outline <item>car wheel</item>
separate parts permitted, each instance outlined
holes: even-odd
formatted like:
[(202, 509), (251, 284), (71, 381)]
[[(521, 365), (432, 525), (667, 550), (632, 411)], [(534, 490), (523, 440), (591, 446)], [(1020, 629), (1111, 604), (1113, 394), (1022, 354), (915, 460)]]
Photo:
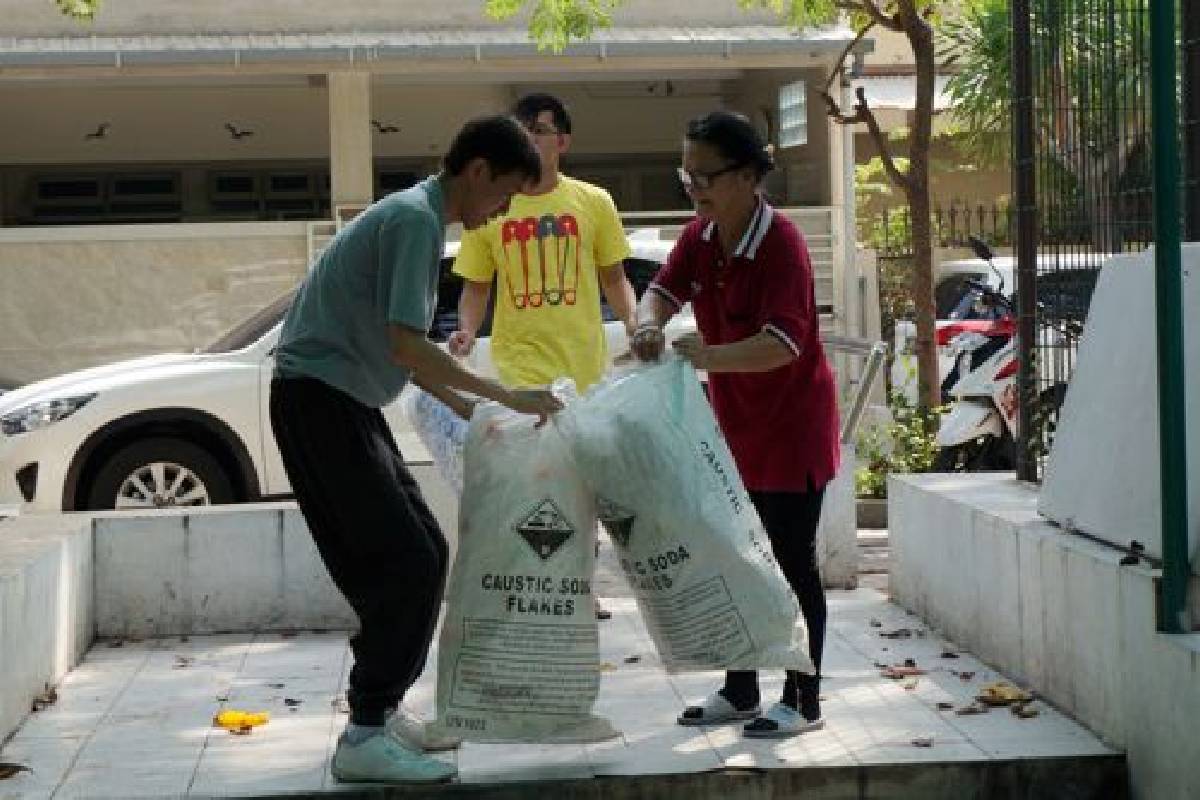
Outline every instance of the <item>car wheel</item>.
[(119, 509), (138, 509), (195, 506), (229, 503), (235, 500), (230, 478), (215, 458), (203, 448), (182, 439), (154, 438), (136, 442), (120, 450), (101, 466), (88, 494), (88, 510)]

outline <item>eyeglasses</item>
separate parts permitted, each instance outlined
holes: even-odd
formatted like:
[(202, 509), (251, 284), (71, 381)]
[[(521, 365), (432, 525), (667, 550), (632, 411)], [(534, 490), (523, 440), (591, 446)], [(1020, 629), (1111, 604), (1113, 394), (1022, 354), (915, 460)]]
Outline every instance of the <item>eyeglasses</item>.
[(739, 169), (746, 166), (746, 162), (738, 162), (714, 171), (706, 172), (688, 170), (682, 167), (677, 168), (677, 174), (680, 181), (686, 191), (700, 190), (704, 191), (711, 188), (716, 178), (722, 175)]
[(534, 136), (545, 136), (558, 135), (559, 131), (555, 128), (553, 126), (541, 123), (533, 123), (524, 127)]

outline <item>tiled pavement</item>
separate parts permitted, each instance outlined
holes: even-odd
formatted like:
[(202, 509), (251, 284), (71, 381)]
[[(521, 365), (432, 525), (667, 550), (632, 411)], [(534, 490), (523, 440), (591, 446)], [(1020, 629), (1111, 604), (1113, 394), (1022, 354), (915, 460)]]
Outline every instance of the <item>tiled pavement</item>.
[[(742, 738), (736, 725), (690, 730), (673, 722), (681, 707), (716, 687), (719, 674), (665, 674), (630, 597), (606, 597), (614, 619), (600, 623), (604, 678), (597, 709), (625, 733), (622, 738), (595, 745), (467, 745), (446, 756), (458, 762), (461, 782), (479, 784), (617, 775), (697, 773), (732, 765), (782, 769), (817, 766), (996, 761), (1032, 756), (1101, 755), (1113, 752), (1077, 724), (1040, 702), (1041, 715), (1025, 721), (1001, 709), (979, 716), (960, 716), (936, 704), (966, 705), (983, 684), (1000, 677), (964, 652), (957, 660), (940, 658), (948, 645), (873, 589), (829, 593), (830, 619), (823, 687), (826, 729), (782, 742), (757, 742)], [(334, 742), (346, 719), (341, 698), (351, 660), (344, 632), (245, 634), (98, 644), (58, 688), (58, 702), (31, 716), (0, 752), (0, 760), (28, 764), (33, 770), (0, 782), (0, 799), (167, 796), (235, 796), (340, 790), (327, 769)], [(270, 711), (271, 722), (244, 737), (211, 727), (212, 716), (222, 707)], [(912, 685), (882, 678), (877, 663), (900, 663), (907, 657), (929, 671)], [(427, 716), (432, 713), (436, 656), (432, 654), (429, 668), (410, 696), (410, 705)], [(780, 691), (780, 677), (764, 675), (764, 699), (772, 699)], [(912, 629), (911, 639), (886, 639), (880, 634), (899, 628)], [(915, 739), (932, 739), (932, 747), (914, 746)], [(953, 673), (974, 672), (967, 681)]]

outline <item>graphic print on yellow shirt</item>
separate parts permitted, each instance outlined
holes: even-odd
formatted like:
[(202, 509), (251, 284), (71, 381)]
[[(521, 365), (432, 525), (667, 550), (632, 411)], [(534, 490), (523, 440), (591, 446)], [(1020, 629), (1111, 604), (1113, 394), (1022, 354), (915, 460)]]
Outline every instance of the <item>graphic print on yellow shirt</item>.
[(469, 281), (488, 282), (496, 278), (496, 302), (490, 350), (502, 383), (515, 387), (545, 386), (562, 377), (571, 377), (581, 391), (601, 378), (606, 361), (597, 269), (622, 262), (630, 251), (615, 207), (606, 190), (563, 176), (553, 191), (537, 196), (515, 195), (507, 214), (478, 230), (465, 232), (453, 271)]

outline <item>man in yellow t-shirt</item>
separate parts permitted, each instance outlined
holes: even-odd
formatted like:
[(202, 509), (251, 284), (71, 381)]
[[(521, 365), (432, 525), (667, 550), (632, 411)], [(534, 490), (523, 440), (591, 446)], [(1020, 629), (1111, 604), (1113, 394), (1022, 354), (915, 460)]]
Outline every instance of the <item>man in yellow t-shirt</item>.
[(630, 251), (615, 205), (606, 190), (559, 174), (559, 160), (570, 146), (571, 120), (561, 102), (548, 94), (531, 94), (517, 102), (513, 114), (532, 132), (541, 156), (543, 175), (537, 186), (513, 197), (509, 210), (480, 229), (465, 232), (453, 271), (465, 280), (460, 302), (459, 327), (448, 340), (450, 352), (461, 357), (470, 352), (485, 314), (493, 279), (497, 288), (490, 353), (502, 383), (512, 387), (544, 386), (561, 377), (571, 377), (581, 392), (600, 379), (607, 359), (601, 314), (600, 291), (631, 334), (637, 307), (634, 292), (624, 272), (623, 262)]

